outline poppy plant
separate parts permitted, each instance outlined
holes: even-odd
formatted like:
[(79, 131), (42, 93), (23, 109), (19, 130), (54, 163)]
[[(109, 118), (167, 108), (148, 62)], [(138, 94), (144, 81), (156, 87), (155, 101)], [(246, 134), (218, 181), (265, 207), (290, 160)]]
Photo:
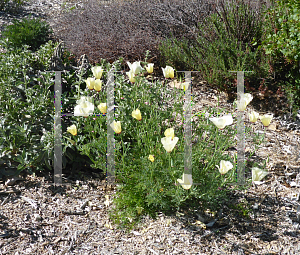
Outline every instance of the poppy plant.
[(93, 78), (89, 77), (89, 79), (88, 77), (86, 81), (85, 79), (86, 84), (88, 89), (93, 90), (94, 88), (95, 82), (95, 78)]
[(226, 174), (229, 170), (233, 168), (233, 166), (231, 162), (230, 161), (226, 161), (222, 160), (220, 162), (220, 168), (217, 164), (216, 166), (219, 170), (219, 171), (221, 174), (222, 175)]
[(98, 66), (94, 66), (96, 67), (92, 67), (91, 69), (95, 78), (97, 79), (101, 79), (103, 71), (102, 67)]
[(136, 81), (134, 77), (135, 76), (134, 71), (130, 70), (129, 72), (126, 72), (126, 74), (129, 78), (130, 82), (134, 83)]
[(172, 67), (168, 66), (164, 67), (166, 68), (162, 68), (164, 77), (166, 78), (170, 78), (173, 79), (174, 77), (174, 69)]
[(94, 83), (94, 88), (98, 93), (101, 89), (102, 85), (102, 80), (98, 79), (96, 79)]
[(141, 67), (140, 62), (139, 60), (139, 62), (135, 62), (132, 64), (129, 62), (127, 62), (128, 65), (133, 74), (136, 75), (142, 71), (143, 70), (145, 70)]
[(261, 121), (265, 127), (269, 126), (271, 121), (273, 117), (273, 114), (266, 114), (262, 116), (259, 116), (259, 117)]
[(171, 139), (173, 139), (175, 135), (174, 134), (174, 129), (173, 128), (169, 128), (167, 129), (166, 129), (164, 133), (165, 137), (171, 137)]
[(163, 145), (163, 147), (164, 147), (166, 151), (170, 153), (174, 148), (179, 139), (178, 137), (174, 137), (174, 139), (173, 139), (170, 137), (163, 137), (162, 139), (161, 137), (161, 141)]
[(259, 116), (259, 113), (258, 113), (254, 111), (253, 110), (250, 114), (249, 112), (249, 118), (250, 122), (255, 123), (257, 120)]
[(209, 120), (211, 120), (219, 129), (223, 129), (225, 126), (230, 125), (233, 123), (233, 119), (231, 114), (228, 114), (222, 117), (218, 118), (212, 117), (214, 118), (209, 118)]
[(263, 171), (262, 169), (255, 167), (254, 167), (250, 170), (252, 170), (252, 180), (254, 183), (259, 182), (269, 173), (267, 171)]
[(117, 121), (113, 121), (110, 125), (114, 131), (118, 134), (122, 133), (121, 132), (121, 122), (119, 121), (115, 122)]
[(102, 114), (105, 114), (107, 111), (107, 107), (106, 103), (100, 103), (100, 105), (98, 105), (98, 109), (100, 110)]
[(142, 119), (140, 110), (138, 109), (134, 110), (132, 113), (132, 117), (140, 121)]
[(183, 174), (183, 175), (182, 179), (177, 179), (177, 182), (185, 189), (190, 189), (193, 183), (192, 176), (191, 174)]
[(77, 129), (75, 125), (73, 125), (67, 128), (67, 132), (68, 132), (75, 136), (77, 135)]
[(149, 74), (153, 73), (153, 68), (154, 64), (153, 63), (149, 63), (148, 66), (145, 67), (148, 73), (151, 73)]
[(148, 159), (152, 162), (154, 162), (154, 155), (149, 155)]
[(74, 109), (74, 116), (82, 116), (86, 117), (90, 115), (89, 114), (94, 112), (94, 105), (92, 101), (92, 98), (83, 96), (79, 99), (81, 100), (77, 100), (77, 104)]
[(252, 101), (253, 97), (250, 93), (245, 93), (247, 94), (241, 94), (241, 98), (240, 99), (237, 103), (237, 107), (239, 111), (244, 111), (249, 103)]

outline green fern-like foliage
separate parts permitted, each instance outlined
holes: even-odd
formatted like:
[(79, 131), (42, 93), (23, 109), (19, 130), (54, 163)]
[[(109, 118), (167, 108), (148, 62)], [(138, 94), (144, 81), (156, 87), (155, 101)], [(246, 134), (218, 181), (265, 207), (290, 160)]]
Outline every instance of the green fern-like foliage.
[(2, 39), (5, 39), (10, 47), (17, 48), (22, 48), (23, 45), (28, 45), (30, 50), (35, 52), (39, 49), (41, 45), (45, 44), (47, 42), (51, 39), (53, 39), (51, 35), (54, 34), (52, 30), (46, 22), (39, 19), (31, 19), (31, 14), (28, 18), (24, 18), (23, 20), (19, 21), (15, 19), (12, 25), (8, 25), (2, 33)]

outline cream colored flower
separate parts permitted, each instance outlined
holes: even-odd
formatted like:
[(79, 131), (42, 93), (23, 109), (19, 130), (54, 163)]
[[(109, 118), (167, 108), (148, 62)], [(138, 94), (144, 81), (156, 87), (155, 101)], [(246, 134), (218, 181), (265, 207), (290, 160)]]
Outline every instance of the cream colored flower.
[(114, 131), (118, 134), (122, 133), (121, 132), (121, 122), (119, 121), (116, 122), (115, 119), (110, 125)]
[(92, 98), (83, 96), (79, 99), (81, 100), (77, 100), (77, 104), (74, 109), (74, 116), (85, 116), (85, 117), (89, 116), (89, 114), (94, 112), (94, 105), (92, 101)]
[(259, 117), (261, 121), (265, 127), (269, 126), (271, 121), (273, 117), (273, 114), (266, 114), (262, 116), (259, 116)]
[(101, 66), (94, 66), (96, 67), (92, 67), (91, 69), (95, 78), (97, 79), (101, 79), (103, 71), (104, 71)]
[(260, 182), (268, 173), (267, 171), (263, 171), (263, 170), (256, 167), (254, 167), (250, 170), (252, 170), (252, 181), (255, 182)]
[(147, 63), (149, 64), (145, 67), (148, 73), (153, 73), (153, 68), (154, 64), (152, 63)]
[(140, 121), (142, 119), (140, 110), (138, 109), (134, 110), (132, 113), (132, 117)]
[(250, 122), (251, 122), (255, 123), (257, 120), (259, 116), (259, 113), (258, 113), (254, 111), (253, 110), (250, 114), (249, 112), (249, 116)]
[(95, 82), (95, 78), (87, 78), (87, 80), (85, 80), (86, 84), (88, 89), (93, 90), (94, 88)]
[(152, 162), (154, 162), (154, 155), (149, 155), (148, 159)]
[(183, 174), (183, 175), (182, 179), (177, 179), (177, 182), (185, 189), (190, 189), (193, 183), (192, 176), (191, 174)]
[(220, 162), (220, 168), (217, 164), (216, 166), (219, 170), (219, 171), (221, 174), (222, 175), (226, 174), (229, 170), (233, 168), (233, 166), (230, 161), (226, 161), (222, 160)]
[(230, 125), (233, 123), (233, 119), (231, 114), (227, 114), (222, 117), (218, 118), (212, 117), (214, 118), (209, 118), (209, 120), (211, 120), (219, 129), (223, 129), (225, 126)]
[(168, 66), (165, 67), (167, 68), (162, 68), (164, 77), (167, 78), (172, 78), (170, 79), (174, 78), (174, 69), (172, 67)]
[(180, 84), (180, 89), (183, 89), (185, 92), (188, 87), (190, 83), (189, 82), (185, 82)]
[(239, 111), (244, 111), (249, 103), (252, 101), (253, 97), (250, 93), (245, 93), (247, 94), (241, 94), (241, 98), (240, 99), (237, 103), (237, 107)]
[(100, 103), (100, 105), (98, 105), (98, 109), (100, 110), (102, 114), (105, 114), (107, 111), (107, 107), (106, 103)]
[(100, 91), (101, 89), (102, 84), (102, 80), (98, 79), (96, 79), (94, 84), (94, 88), (96, 91)]
[(169, 128), (165, 130), (164, 135), (167, 137), (171, 137), (171, 139), (173, 139), (175, 135), (174, 134), (174, 129), (173, 128)]
[(73, 125), (67, 128), (67, 132), (69, 132), (73, 135), (76, 136), (77, 134), (77, 129), (75, 125)]
[(164, 147), (166, 151), (170, 153), (174, 148), (179, 139), (178, 137), (174, 137), (173, 141), (171, 137), (163, 137), (165, 138), (161, 138), (161, 143), (162, 141), (163, 147)]
[(130, 62), (127, 62), (127, 63), (129, 67), (131, 72), (132, 70), (133, 74), (137, 75), (139, 73), (143, 70), (145, 70), (141, 67), (140, 62), (139, 60), (138, 62), (134, 62), (132, 65)]
[(136, 81), (134, 77), (135, 76), (133, 71), (131, 69), (128, 73), (127, 71), (126, 74), (129, 78), (130, 82), (134, 83)]

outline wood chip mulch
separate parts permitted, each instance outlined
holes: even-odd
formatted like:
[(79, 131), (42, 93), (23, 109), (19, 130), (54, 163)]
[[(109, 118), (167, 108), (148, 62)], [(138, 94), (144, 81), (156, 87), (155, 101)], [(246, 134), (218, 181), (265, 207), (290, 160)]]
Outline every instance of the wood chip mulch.
[[(0, 254), (157, 254), (300, 254), (300, 235), (299, 231), (300, 215), (300, 205), (299, 201), (300, 185), (299, 160), (291, 154), (295, 140), (289, 140), (291, 135), (299, 139), (299, 134), (291, 134), (282, 130), (278, 124), (266, 131), (267, 143), (259, 148), (254, 154), (252, 158), (260, 161), (270, 156), (269, 161), (266, 166), (269, 172), (263, 183), (259, 185), (252, 184), (247, 191), (233, 189), (229, 196), (229, 202), (225, 203), (220, 211), (214, 213), (202, 208), (184, 208), (173, 215), (166, 215), (162, 212), (155, 221), (146, 215), (136, 229), (128, 233), (115, 227), (108, 217), (108, 209), (115, 205), (111, 202), (116, 192), (116, 186), (108, 187), (103, 180), (103, 174), (88, 169), (82, 169), (83, 175), (65, 172), (63, 180), (70, 185), (54, 186), (52, 174), (46, 171), (34, 177), (29, 175), (12, 178), (0, 181)], [(195, 80), (193, 91), (194, 100), (193, 113), (209, 103), (217, 104), (217, 92), (204, 83), (199, 83)], [(225, 94), (219, 94), (219, 107), (230, 107)], [(253, 131), (258, 131), (263, 129), (258, 125)], [(246, 143), (246, 148), (252, 149), (251, 144)], [(251, 124), (245, 121), (246, 126)]]

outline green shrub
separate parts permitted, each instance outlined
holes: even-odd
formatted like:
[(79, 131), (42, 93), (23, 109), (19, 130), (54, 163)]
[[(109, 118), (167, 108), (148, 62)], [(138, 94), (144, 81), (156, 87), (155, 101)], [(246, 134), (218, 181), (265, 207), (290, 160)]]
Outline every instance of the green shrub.
[[(0, 179), (2, 176), (18, 174), (23, 171), (33, 173), (46, 169), (53, 170), (54, 146), (53, 140), (54, 136), (53, 123), (54, 73), (46, 72), (42, 71), (49, 69), (50, 59), (59, 43), (53, 43), (51, 40), (43, 45), (34, 53), (28, 50), (28, 44), (16, 49), (8, 45), (6, 41), (1, 41), (2, 44), (7, 46), (7, 53), (1, 53), (0, 62), (0, 114), (1, 118), (0, 125), (0, 153), (1, 157), (0, 164)], [(63, 145), (62, 149), (63, 155), (63, 170), (70, 163), (74, 171), (82, 165), (92, 163), (78, 151), (70, 146), (72, 145), (68, 139)], [(71, 71), (66, 74), (62, 73), (62, 101), (64, 104), (63, 112), (71, 112), (68, 108), (68, 101), (74, 94), (68, 95), (68, 93), (71, 89), (71, 85), (78, 84), (77, 78), (75, 71)], [(72, 55), (65, 49), (62, 59), (63, 64), (75, 64)], [(65, 129), (68, 124), (62, 117), (62, 127)], [(82, 84), (82, 77), (79, 78)]]
[[(53, 159), (53, 156), (44, 154), (43, 150), (45, 146), (41, 142), (41, 137), (43, 133), (43, 129), (48, 130), (52, 130), (53, 118), (51, 114), (53, 111), (53, 99), (54, 93), (49, 90), (52, 81), (51, 73), (44, 73), (42, 78), (35, 75), (36, 70), (32, 67), (34, 63), (39, 67), (47, 63), (57, 45), (50, 42), (43, 45), (35, 54), (28, 50), (29, 45), (25, 45), (21, 48), (15, 49), (9, 47), (7, 52), (1, 54), (0, 61), (0, 105), (1, 111), (0, 134), (0, 151), (1, 157), (0, 178), (4, 175), (12, 175), (20, 172), (24, 170), (33, 171), (32, 167), (36, 167), (36, 170), (42, 170), (45, 162)], [(5, 162), (8, 169), (3, 168)]]
[(14, 13), (18, 11), (18, 10), (23, 4), (27, 2), (27, 0), (12, 0), (10, 3), (10, 0), (1, 0), (0, 3), (0, 11), (2, 11)]
[(254, 38), (259, 38), (256, 40), (261, 40), (263, 22), (259, 12), (257, 13), (247, 4), (244, 1), (236, 0), (227, 5), (221, 2), (220, 11), (207, 17), (200, 29), (197, 40), (193, 42), (184, 39), (180, 40), (171, 38), (162, 42), (160, 48), (170, 64), (172, 63), (177, 67), (180, 63), (181, 70), (191, 70), (200, 71), (202, 78), (211, 84), (216, 86), (220, 90), (226, 91), (229, 96), (233, 99), (235, 95), (237, 83), (236, 82), (236, 73), (228, 72), (232, 70), (238, 71), (242, 70), (247, 71), (254, 71), (254, 73), (248, 74), (245, 80), (248, 92), (258, 89), (259, 83), (259, 78), (268, 76), (268, 60), (263, 51), (258, 50), (258, 46), (252, 43)]
[(53, 32), (49, 25), (44, 21), (39, 20), (41, 19), (31, 19), (31, 14), (28, 18), (24, 18), (21, 22), (14, 18), (13, 24), (6, 26), (2, 34), (2, 39), (6, 39), (8, 44), (9, 45), (15, 48), (20, 48), (24, 45), (30, 45), (29, 50), (36, 51), (38, 50), (40, 46), (44, 44), (51, 39), (52, 39), (51, 35)]
[[(119, 185), (119, 189), (114, 199), (115, 206), (110, 212), (110, 218), (121, 227), (131, 228), (139, 221), (141, 216), (147, 214), (155, 218), (158, 212), (172, 213), (184, 206), (194, 206), (198, 208), (206, 205), (212, 208), (218, 208), (226, 198), (228, 189), (227, 184), (235, 181), (235, 171), (232, 170), (225, 175), (221, 175), (216, 166), (223, 160), (231, 161), (233, 165), (237, 157), (224, 152), (233, 144), (236, 133), (235, 125), (228, 126), (225, 130), (221, 131), (210, 121), (204, 116), (204, 112), (194, 113), (199, 119), (193, 126), (192, 136), (198, 135), (199, 138), (206, 132), (206, 137), (199, 139), (198, 143), (193, 146), (192, 161), (194, 183), (202, 184), (192, 186), (190, 190), (185, 190), (179, 185), (175, 185), (177, 179), (182, 177), (184, 170), (184, 152), (185, 142), (183, 126), (164, 122), (176, 113), (182, 116), (181, 123), (184, 117), (183, 102), (184, 91), (180, 89), (170, 90), (166, 85), (167, 80), (163, 81), (150, 82), (144, 77), (149, 74), (145, 72), (135, 76), (135, 83), (130, 83), (127, 76), (116, 72), (114, 79), (115, 87), (114, 101), (116, 106), (115, 113), (116, 121), (121, 121), (121, 133), (115, 135), (115, 153), (114, 158), (116, 179)], [(72, 150), (80, 151), (82, 155), (88, 156), (93, 163), (92, 167), (104, 170), (106, 166), (107, 122), (106, 115), (81, 117), (73, 116), (71, 124), (76, 126), (77, 135), (72, 134), (65, 129), (63, 131), (63, 144), (70, 144)], [(95, 107), (94, 114), (100, 114), (100, 110), (96, 107), (101, 103), (106, 102), (106, 92), (107, 72), (111, 66), (101, 65), (105, 71), (102, 78), (103, 84), (101, 91), (90, 90), (86, 88), (82, 91), (79, 81), (76, 86), (78, 92), (68, 99), (73, 103), (82, 96), (90, 96), (93, 100)], [(174, 128), (175, 134), (179, 139), (174, 149), (169, 154), (164, 148), (161, 141), (167, 128)], [(168, 100), (168, 95), (175, 100), (174, 106), (161, 109), (161, 102)], [(214, 116), (224, 113), (224, 109), (204, 109), (210, 114)], [(140, 121), (132, 117), (132, 111), (139, 108), (142, 117)], [(117, 72), (120, 68), (122, 59), (114, 63)], [(155, 159), (152, 163), (149, 159), (149, 155), (154, 155)], [(146, 65), (146, 60), (140, 64)], [(74, 109), (76, 103), (70, 108)]]
[(291, 110), (294, 114), (294, 117), (300, 105), (300, 30), (300, 2), (297, 0), (283, 0), (281, 1), (276, 1), (276, 4), (265, 12), (265, 39), (259, 47), (264, 49), (268, 55), (272, 57), (271, 67), (276, 75), (276, 81), (282, 86), (288, 97)]

